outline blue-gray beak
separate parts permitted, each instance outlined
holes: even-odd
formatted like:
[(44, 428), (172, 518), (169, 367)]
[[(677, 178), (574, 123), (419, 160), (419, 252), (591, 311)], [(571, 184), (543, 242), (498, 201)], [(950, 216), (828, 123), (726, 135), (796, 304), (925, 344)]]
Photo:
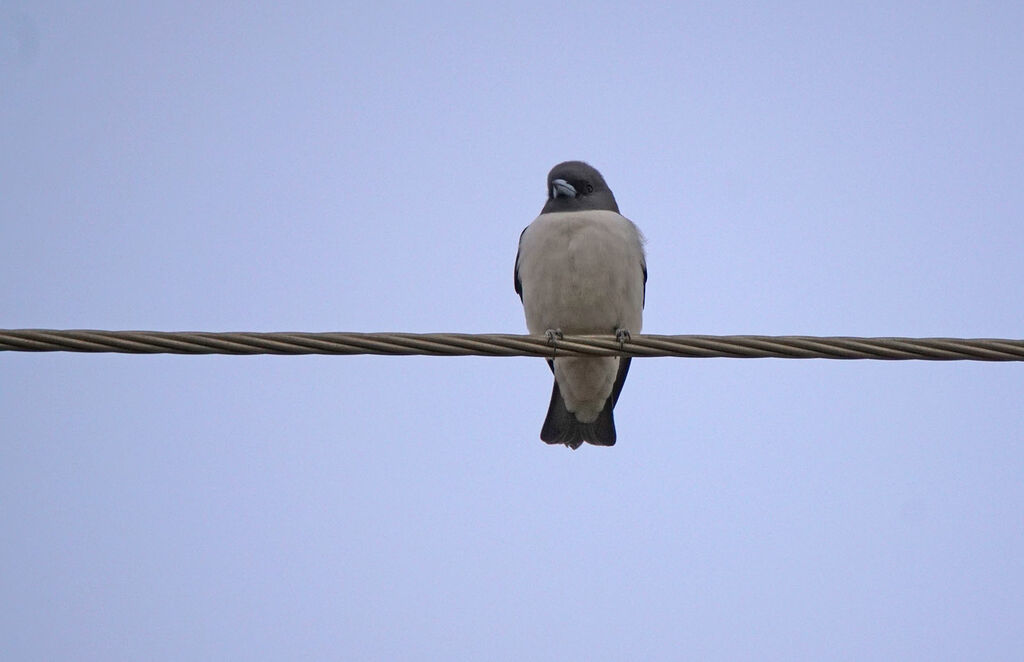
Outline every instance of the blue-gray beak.
[(575, 198), (577, 194), (576, 189), (566, 181), (562, 179), (556, 179), (552, 181), (551, 193), (553, 198), (566, 197), (571, 198)]

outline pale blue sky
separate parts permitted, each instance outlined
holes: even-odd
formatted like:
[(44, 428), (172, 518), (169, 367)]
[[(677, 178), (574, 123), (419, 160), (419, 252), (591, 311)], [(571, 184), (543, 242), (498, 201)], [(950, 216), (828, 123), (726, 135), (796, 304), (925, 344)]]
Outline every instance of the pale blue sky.
[[(59, 3), (0, 0), (0, 327), (196, 330), (525, 331), (511, 276), (517, 237), (543, 205), (546, 171), (562, 159), (587, 159), (605, 174), (623, 210), (649, 238), (646, 331), (657, 333), (766, 333), (1024, 337), (1024, 11), (1019, 3), (778, 4), (468, 3)], [(616, 412), (620, 442), (613, 449), (548, 447), (537, 439), (550, 394), (550, 372), (538, 359), (346, 357), (197, 357), (3, 353), (0, 367), (0, 658), (14, 660), (486, 659), (490, 660), (777, 659), (1019, 660), (1024, 652), (1024, 365), (637, 359)]]

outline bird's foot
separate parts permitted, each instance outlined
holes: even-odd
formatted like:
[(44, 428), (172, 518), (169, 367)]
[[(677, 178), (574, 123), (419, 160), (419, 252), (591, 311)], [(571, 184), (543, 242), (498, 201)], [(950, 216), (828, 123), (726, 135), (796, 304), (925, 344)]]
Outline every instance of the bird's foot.
[(631, 337), (630, 330), (622, 328), (616, 328), (615, 333), (616, 339), (619, 344), (621, 349), (625, 343), (630, 341)]
[(544, 334), (549, 344), (554, 345), (556, 344), (558, 340), (562, 340), (564, 337), (563, 332), (559, 329), (547, 329)]

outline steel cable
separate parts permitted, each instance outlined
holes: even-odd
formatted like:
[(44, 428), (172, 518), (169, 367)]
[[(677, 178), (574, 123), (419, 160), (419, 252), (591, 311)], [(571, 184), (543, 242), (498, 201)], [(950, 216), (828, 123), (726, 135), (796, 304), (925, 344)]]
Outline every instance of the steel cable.
[(1024, 361), (1024, 340), (981, 338), (968, 339), (950, 338), (773, 336), (756, 335), (636, 335), (620, 345), (613, 335), (567, 336), (550, 342), (546, 336), (504, 334), (288, 332), (188, 332), (15, 329), (0, 331), (0, 351), (156, 354), (303, 355), (355, 355), (506, 356), (560, 357), (577, 356), (686, 357), (914, 360)]

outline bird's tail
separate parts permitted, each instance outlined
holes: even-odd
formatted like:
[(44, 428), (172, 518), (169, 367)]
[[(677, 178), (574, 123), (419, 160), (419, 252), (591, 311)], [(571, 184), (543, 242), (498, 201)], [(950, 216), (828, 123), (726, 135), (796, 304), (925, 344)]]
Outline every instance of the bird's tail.
[(616, 433), (612, 411), (616, 398), (610, 395), (606, 401), (604, 407), (595, 420), (589, 423), (581, 423), (572, 412), (568, 411), (556, 380), (554, 383), (550, 405), (540, 435), (541, 439), (548, 444), (563, 444), (575, 450), (584, 442), (602, 446), (613, 446), (616, 440)]

